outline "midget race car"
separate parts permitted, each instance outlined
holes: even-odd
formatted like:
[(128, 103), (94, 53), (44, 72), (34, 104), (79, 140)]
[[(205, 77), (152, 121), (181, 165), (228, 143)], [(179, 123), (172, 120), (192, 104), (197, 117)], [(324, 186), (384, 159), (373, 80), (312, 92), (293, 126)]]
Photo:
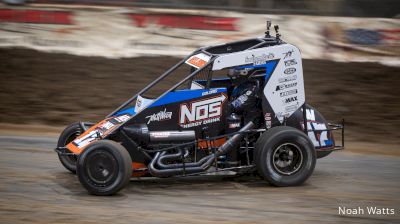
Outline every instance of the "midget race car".
[[(313, 172), (317, 158), (325, 157), (333, 151), (344, 148), (344, 121), (340, 124), (329, 124), (316, 109), (306, 104), (301, 53), (296, 46), (286, 43), (281, 39), (277, 25), (275, 28), (276, 36), (269, 35), (271, 23), (267, 21), (267, 29), (263, 37), (200, 48), (179, 62), (98, 123), (80, 122), (73, 123), (63, 131), (58, 141), (56, 151), (63, 166), (70, 171), (77, 174), (79, 180), (89, 193), (96, 195), (112, 195), (124, 188), (132, 177), (160, 177), (188, 176), (228, 172), (237, 174), (256, 173), (274, 186), (291, 186), (303, 184)], [(333, 133), (337, 129), (341, 134), (341, 144), (336, 145)]]

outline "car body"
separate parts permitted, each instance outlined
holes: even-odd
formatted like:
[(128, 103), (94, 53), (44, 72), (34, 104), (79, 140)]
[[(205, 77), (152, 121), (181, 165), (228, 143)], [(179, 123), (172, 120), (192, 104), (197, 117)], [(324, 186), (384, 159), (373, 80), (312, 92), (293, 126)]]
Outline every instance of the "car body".
[[(271, 36), (268, 29), (266, 36), (257, 38), (200, 48), (182, 60), (98, 123), (77, 122), (66, 129), (61, 135), (57, 149), (61, 161), (67, 169), (77, 173), (80, 181), (91, 194), (102, 195), (114, 194), (125, 186), (131, 176), (169, 177), (174, 176), (200, 175), (209, 172), (234, 171), (238, 173), (256, 171), (270, 183), (277, 186), (291, 186), (303, 183), (312, 174), (315, 164), (316, 158), (325, 156), (335, 150), (344, 148), (344, 124), (329, 124), (316, 109), (306, 104), (301, 53), (297, 47), (281, 40), (277, 30), (276, 38)], [(165, 90), (161, 92), (160, 83), (176, 75), (184, 77)], [(342, 145), (336, 145), (332, 131), (342, 129)], [(237, 110), (235, 106), (243, 104), (250, 105)], [(242, 95), (237, 95), (237, 91), (242, 91)]]

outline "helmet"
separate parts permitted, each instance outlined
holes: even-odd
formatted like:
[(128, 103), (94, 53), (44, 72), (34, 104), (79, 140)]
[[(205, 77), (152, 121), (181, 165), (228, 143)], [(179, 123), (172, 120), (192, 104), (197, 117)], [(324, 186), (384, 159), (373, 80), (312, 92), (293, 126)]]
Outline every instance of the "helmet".
[(233, 79), (236, 79), (242, 77), (247, 77), (250, 72), (251, 69), (252, 71), (252, 68), (231, 68), (233, 69), (229, 69), (228, 76)]

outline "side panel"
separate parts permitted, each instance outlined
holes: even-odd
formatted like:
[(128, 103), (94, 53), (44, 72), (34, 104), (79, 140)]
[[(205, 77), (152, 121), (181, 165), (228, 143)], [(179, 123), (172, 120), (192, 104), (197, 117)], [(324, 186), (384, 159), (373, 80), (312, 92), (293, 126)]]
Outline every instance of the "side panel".
[(229, 54), (220, 56), (214, 61), (213, 70), (220, 70), (226, 68), (241, 66), (242, 68), (251, 67), (266, 67), (265, 85), (263, 91), (262, 98), (262, 103), (266, 127), (269, 128), (275, 125), (279, 125), (283, 123), (285, 119), (289, 117), (305, 103), (305, 96), (303, 74), (301, 56), (299, 49), (291, 44), (282, 44), (280, 45), (267, 47)]
[(274, 71), (267, 81), (263, 92), (267, 102), (264, 111), (268, 112), (269, 106), (274, 114), (273, 118), (275, 118), (282, 124), (286, 118), (288, 118), (305, 103), (305, 95), (303, 75), (301, 56), (299, 49), (292, 45), (287, 44), (275, 48), (273, 52), (275, 55), (281, 59)]
[[(306, 104), (306, 109), (307, 125), (308, 135), (310, 139), (313, 143), (316, 150), (330, 150), (334, 148), (335, 144), (334, 136), (331, 130), (328, 130), (329, 128), (328, 122), (325, 119), (321, 113), (311, 106)], [(304, 127), (303, 112), (301, 108), (295, 112), (287, 121), (287, 125), (297, 128), (302, 131), (304, 131)]]
[(224, 130), (227, 104), (227, 100), (226, 88), (214, 88), (216, 89), (188, 90), (178, 91), (169, 93), (165, 96), (154, 103), (135, 117), (125, 125), (142, 123), (147, 125), (150, 131), (157, 130), (157, 131), (168, 130), (195, 130), (197, 136), (201, 138), (202, 131), (207, 128), (209, 136), (219, 135)]
[(107, 118), (101, 121), (90, 128), (66, 146), (70, 151), (76, 154), (80, 154), (85, 147), (87, 146), (91, 143), (99, 139), (103, 138), (113, 131), (120, 127), (123, 123), (131, 118), (131, 115), (127, 114), (123, 114), (116, 116)]

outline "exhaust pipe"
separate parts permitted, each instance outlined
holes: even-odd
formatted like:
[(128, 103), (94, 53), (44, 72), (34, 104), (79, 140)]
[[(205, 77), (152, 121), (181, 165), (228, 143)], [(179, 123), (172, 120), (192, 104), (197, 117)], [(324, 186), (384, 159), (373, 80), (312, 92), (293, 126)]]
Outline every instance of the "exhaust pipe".
[[(214, 154), (204, 157), (197, 162), (189, 163), (169, 164), (165, 164), (160, 160), (163, 160), (162, 153), (158, 152), (152, 160), (148, 167), (150, 172), (153, 176), (160, 177), (165, 177), (182, 174), (182, 173), (187, 174), (197, 173), (206, 171), (212, 164), (216, 157), (223, 155), (227, 153), (238, 145), (243, 137), (245, 133), (242, 133), (254, 127), (254, 123), (249, 121), (244, 127), (240, 129), (239, 133), (234, 135), (221, 146), (218, 149)], [(156, 168), (155, 165), (156, 163), (161, 169)], [(177, 154), (172, 154), (170, 158), (171, 158)], [(168, 156), (167, 154), (163, 157)]]

